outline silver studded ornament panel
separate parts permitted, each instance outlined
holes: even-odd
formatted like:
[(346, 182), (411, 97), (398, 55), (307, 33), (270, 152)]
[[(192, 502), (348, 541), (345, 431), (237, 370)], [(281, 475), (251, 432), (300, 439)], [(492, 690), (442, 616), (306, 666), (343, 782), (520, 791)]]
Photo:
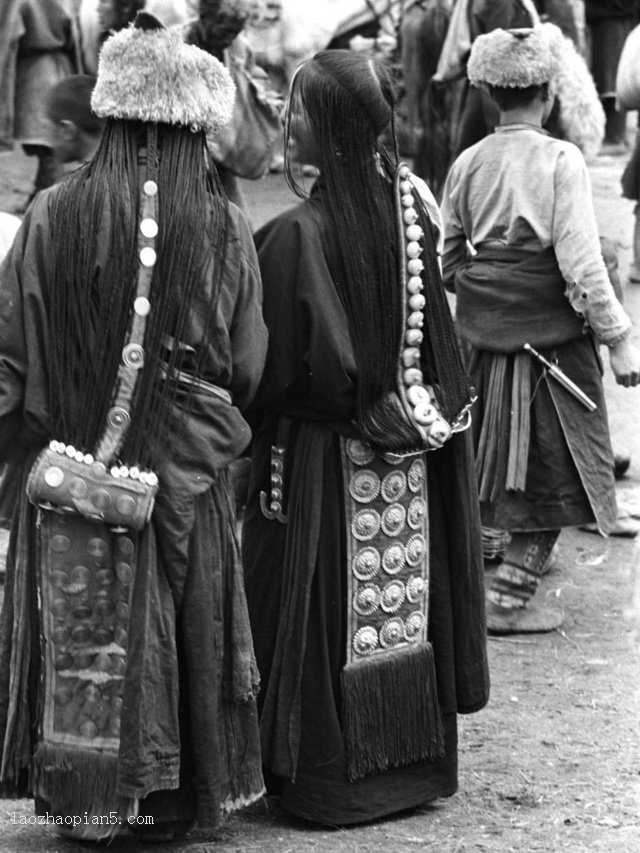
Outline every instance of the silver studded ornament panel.
[(43, 735), (48, 742), (118, 750), (123, 682), (127, 661), (130, 598), (134, 580), (137, 548), (135, 536), (128, 531), (112, 532), (105, 525), (74, 516), (45, 511), (41, 517), (41, 537), (42, 557), (40, 583), (43, 619), (45, 665), (45, 691), (43, 713)]
[(352, 662), (410, 645), (426, 641), (428, 602), (428, 523), (426, 477), (426, 453), (398, 460), (377, 455), (366, 442), (355, 439), (342, 439), (342, 455), (344, 479), (349, 569), (349, 612), (347, 662)]

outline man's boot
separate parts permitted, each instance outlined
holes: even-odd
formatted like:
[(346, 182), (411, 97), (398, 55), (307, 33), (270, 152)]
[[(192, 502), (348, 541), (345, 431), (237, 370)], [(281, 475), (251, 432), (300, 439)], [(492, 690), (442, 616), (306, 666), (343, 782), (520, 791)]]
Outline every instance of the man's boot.
[(553, 631), (562, 625), (563, 613), (555, 608), (542, 608), (530, 603), (536, 591), (541, 575), (545, 573), (553, 547), (559, 536), (559, 530), (513, 533), (502, 563), (497, 569), (487, 594), (487, 629), (489, 634), (499, 635), (525, 633), (541, 633)]

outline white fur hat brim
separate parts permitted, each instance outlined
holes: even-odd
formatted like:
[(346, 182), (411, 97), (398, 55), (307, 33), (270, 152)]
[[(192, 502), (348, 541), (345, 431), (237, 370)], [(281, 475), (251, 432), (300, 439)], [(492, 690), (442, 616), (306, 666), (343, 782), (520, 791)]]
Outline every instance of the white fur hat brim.
[(550, 46), (548, 33), (542, 26), (533, 28), (514, 30), (496, 29), (489, 33), (478, 36), (473, 43), (467, 69), (468, 78), (474, 86), (491, 86), (503, 88), (526, 88), (550, 82), (557, 72), (557, 60)]
[(140, 13), (134, 24), (108, 38), (100, 52), (97, 82), (92, 94), (91, 108), (100, 117), (189, 126), (194, 131), (202, 130), (212, 134), (229, 123), (233, 113), (235, 98), (235, 86), (229, 72), (219, 60), (197, 47), (184, 42), (178, 32), (166, 29), (151, 15)]

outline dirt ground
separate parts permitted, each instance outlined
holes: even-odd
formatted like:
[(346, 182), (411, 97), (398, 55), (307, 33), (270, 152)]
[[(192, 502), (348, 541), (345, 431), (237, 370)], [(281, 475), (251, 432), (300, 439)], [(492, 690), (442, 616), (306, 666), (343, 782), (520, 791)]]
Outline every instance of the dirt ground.
[[(545, 579), (538, 595), (566, 611), (562, 629), (549, 635), (488, 639), (493, 692), (487, 709), (460, 721), (460, 791), (453, 797), (389, 819), (346, 830), (315, 827), (287, 817), (275, 799), (267, 799), (230, 818), (220, 832), (206, 836), (193, 835), (181, 843), (155, 846), (160, 851), (239, 853), (358, 853), (432, 851), (439, 853), (478, 851), (541, 853), (640, 853), (640, 538), (602, 538), (583, 531), (564, 531), (555, 568)], [(590, 166), (601, 233), (618, 242), (623, 282), (629, 263), (633, 204), (620, 198), (619, 178), (627, 156), (623, 151), (602, 153)], [(607, 365), (606, 380), (614, 446), (632, 453), (632, 464), (627, 476), (618, 483), (618, 499), (624, 511), (640, 514), (640, 390), (626, 391), (615, 386)], [(46, 853), (95, 849), (58, 839), (51, 827), (25, 825), (32, 810), (30, 801), (0, 801), (0, 851)], [(18, 154), (0, 156), (0, 209), (15, 211), (24, 203), (33, 173), (33, 163)], [(256, 226), (293, 201), (279, 176), (271, 175), (262, 182), (244, 185), (252, 222)], [(640, 329), (640, 286), (625, 285), (625, 305)], [(128, 834), (113, 842), (113, 850), (141, 849)]]

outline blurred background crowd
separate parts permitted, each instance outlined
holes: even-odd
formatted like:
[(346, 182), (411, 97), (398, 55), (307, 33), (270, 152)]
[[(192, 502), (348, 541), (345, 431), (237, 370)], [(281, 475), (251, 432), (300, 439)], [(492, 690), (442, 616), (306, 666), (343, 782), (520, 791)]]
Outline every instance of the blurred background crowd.
[[(19, 145), (38, 162), (33, 192), (52, 184), (59, 174), (60, 162), (78, 152), (56, 152), (56, 124), (71, 117), (52, 114), (47, 102), (52, 86), (71, 75), (96, 75), (100, 46), (108, 34), (128, 26), (140, 9), (146, 9), (168, 26), (181, 28), (186, 40), (210, 51), (233, 68), (236, 80), (249, 81), (247, 99), (254, 100), (257, 81), (260, 100), (270, 102), (275, 114), (278, 94), (285, 93), (293, 71), (300, 62), (324, 47), (347, 47), (384, 56), (393, 67), (401, 97), (398, 134), (403, 155), (414, 158), (414, 171), (426, 180), (437, 195), (453, 157), (490, 131), (497, 118), (486, 95), (468, 87), (464, 69), (472, 41), (480, 34), (498, 28), (529, 26), (542, 19), (557, 24), (575, 48), (575, 66), (567, 71), (556, 111), (550, 120), (551, 132), (577, 143), (587, 157), (598, 152), (603, 144), (617, 146), (625, 143), (626, 114), (616, 103), (616, 71), (625, 39), (639, 21), (639, 0), (318, 0), (312, 4), (291, 0), (5, 0), (0, 9), (0, 152)], [(229, 193), (238, 196), (231, 175), (254, 178), (277, 166), (281, 156), (269, 110), (263, 120), (263, 139), (249, 107), (237, 117), (237, 139), (216, 157), (229, 172)], [(91, 119), (76, 112), (76, 124), (91, 133)]]

